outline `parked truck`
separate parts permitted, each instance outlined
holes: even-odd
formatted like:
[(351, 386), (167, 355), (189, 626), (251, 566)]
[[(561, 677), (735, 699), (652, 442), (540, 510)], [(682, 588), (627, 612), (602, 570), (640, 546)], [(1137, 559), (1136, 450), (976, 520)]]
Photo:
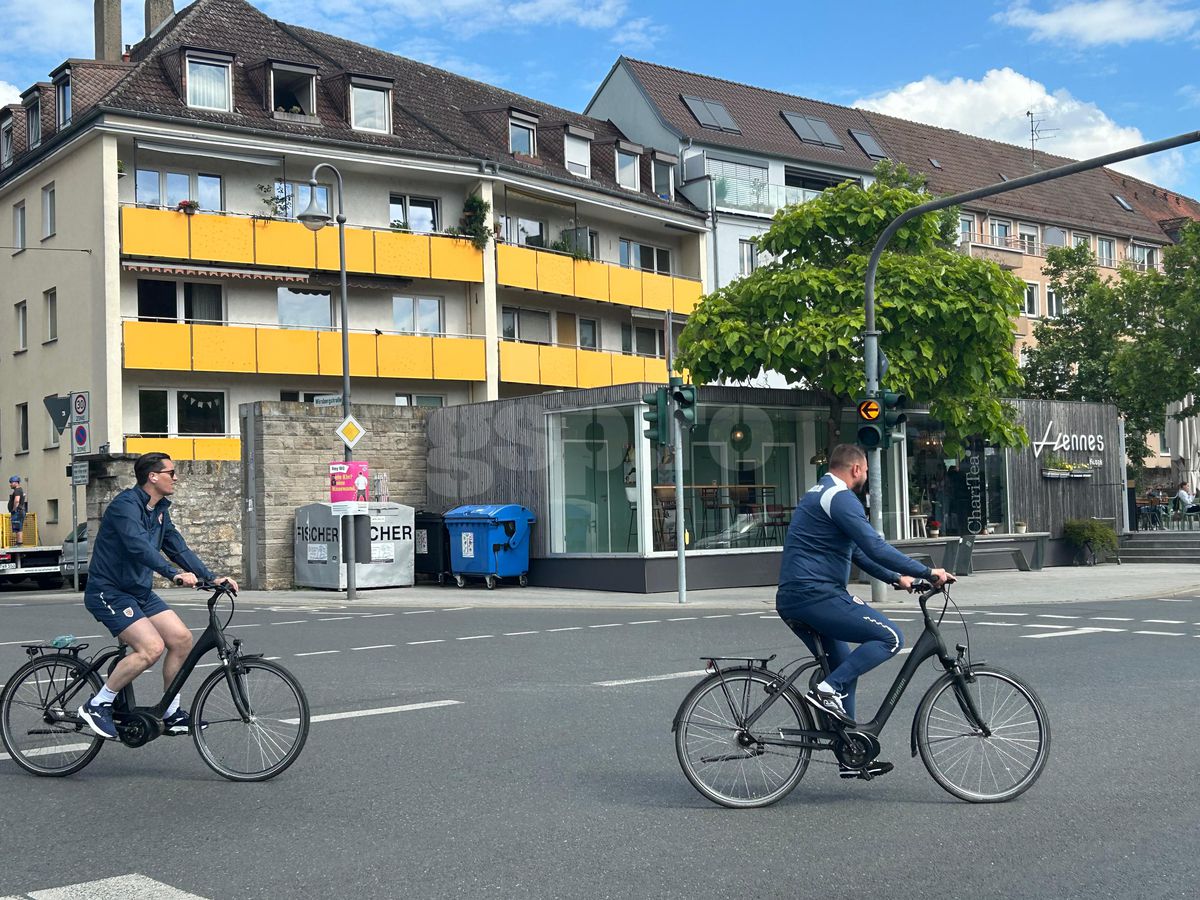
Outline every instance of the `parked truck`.
[(86, 581), (88, 556), (87, 523), (79, 523), (75, 536), (69, 536), (62, 545), (48, 546), (40, 545), (0, 546), (0, 584), (14, 584), (31, 580), (41, 589), (52, 589), (62, 587), (64, 583), (73, 584), (74, 539), (79, 540), (80, 583), (81, 589)]

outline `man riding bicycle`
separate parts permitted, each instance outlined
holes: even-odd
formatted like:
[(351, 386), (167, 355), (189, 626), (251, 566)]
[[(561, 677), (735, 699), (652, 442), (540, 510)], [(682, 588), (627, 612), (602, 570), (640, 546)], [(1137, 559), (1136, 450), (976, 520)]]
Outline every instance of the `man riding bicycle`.
[[(841, 443), (830, 454), (828, 473), (805, 494), (795, 511), (784, 544), (776, 603), (778, 613), (815, 655), (817, 647), (808, 629), (822, 637), (831, 670), (828, 677), (804, 696), (807, 701), (828, 716), (853, 727), (857, 678), (897, 654), (904, 644), (901, 631), (890, 619), (847, 592), (851, 561), (870, 576), (908, 591), (916, 578), (940, 585), (952, 578), (944, 569), (931, 569), (891, 547), (871, 527), (857, 495), (867, 484), (867, 459), (861, 447)], [(875, 761), (865, 771), (842, 766), (842, 778), (872, 777), (891, 771), (893, 764)], [(860, 644), (852, 653), (846, 642)]]
[[(154, 571), (181, 586), (195, 586), (199, 579), (229, 584), (236, 592), (238, 584), (228, 576), (217, 578), (188, 547), (170, 519), (171, 495), (175, 493), (177, 475), (174, 463), (166, 453), (152, 452), (141, 455), (134, 463), (136, 485), (119, 493), (106, 508), (93, 548), (84, 603), (89, 612), (131, 650), (116, 666), (99, 692), (79, 708), (79, 714), (96, 734), (109, 739), (117, 738), (111, 707), (118, 693), (163, 656), (163, 686), (168, 687), (193, 646), (192, 634), (175, 612), (151, 589)], [(163, 719), (166, 734), (188, 734), (192, 723), (177, 694), (172, 700)], [(163, 558), (164, 552), (174, 565)]]

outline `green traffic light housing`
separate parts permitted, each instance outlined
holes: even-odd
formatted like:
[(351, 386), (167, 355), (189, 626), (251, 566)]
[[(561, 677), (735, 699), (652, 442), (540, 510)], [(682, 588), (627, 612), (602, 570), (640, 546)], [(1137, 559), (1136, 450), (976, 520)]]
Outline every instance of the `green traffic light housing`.
[(642, 399), (650, 408), (641, 414), (647, 425), (643, 433), (654, 443), (663, 444), (670, 444), (669, 429), (668, 396), (666, 387), (660, 387), (656, 391), (643, 395)]
[(671, 388), (671, 395), (676, 407), (676, 412), (683, 426), (691, 430), (696, 424), (697, 412), (696, 408), (697, 396), (697, 388), (693, 385), (673, 384)]

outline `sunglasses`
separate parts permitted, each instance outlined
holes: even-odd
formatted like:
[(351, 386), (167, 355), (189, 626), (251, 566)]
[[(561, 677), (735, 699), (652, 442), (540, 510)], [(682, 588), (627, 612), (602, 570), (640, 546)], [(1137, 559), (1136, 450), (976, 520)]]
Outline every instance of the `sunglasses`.
[(177, 480), (178, 476), (177, 477), (176, 469), (173, 468), (168, 470), (166, 469), (157, 471), (155, 474), (170, 476), (173, 480)]

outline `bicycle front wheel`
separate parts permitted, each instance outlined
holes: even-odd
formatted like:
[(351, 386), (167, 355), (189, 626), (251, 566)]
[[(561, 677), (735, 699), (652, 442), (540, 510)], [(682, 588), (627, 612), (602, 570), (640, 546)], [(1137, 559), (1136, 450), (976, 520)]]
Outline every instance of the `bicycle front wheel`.
[(684, 700), (676, 717), (675, 744), (681, 768), (692, 785), (709, 800), (730, 808), (762, 807), (777, 802), (796, 786), (806, 770), (812, 753), (808, 748), (781, 746), (780, 728), (813, 730), (812, 718), (803, 701), (790, 689), (779, 695), (749, 731), (739, 725), (780, 687), (783, 681), (769, 671), (758, 669), (734, 669), (713, 675), (700, 682)]
[(101, 686), (100, 678), (78, 659), (64, 655), (50, 655), (33, 659), (16, 672), (0, 694), (0, 737), (13, 762), (34, 775), (56, 777), (70, 775), (84, 768), (99, 752), (104, 742), (78, 717), (77, 708), (91, 697)]
[(995, 667), (977, 666), (973, 668), (973, 681), (965, 685), (991, 734), (985, 737), (967, 712), (965, 699), (959, 696), (960, 687), (949, 674), (933, 684), (924, 697), (917, 711), (917, 745), (924, 765), (938, 784), (951, 794), (969, 802), (1002, 802), (1017, 797), (1035, 782), (1047, 764), (1051, 737), (1048, 715), (1037, 694), (1013, 674)]
[(231, 676), (223, 669), (213, 672), (200, 687), (191, 711), (193, 740), (203, 760), (218, 774), (233, 781), (263, 781), (280, 774), (298, 758), (307, 738), (310, 722), (308, 703), (302, 687), (291, 673), (273, 662), (260, 659), (238, 660)]

